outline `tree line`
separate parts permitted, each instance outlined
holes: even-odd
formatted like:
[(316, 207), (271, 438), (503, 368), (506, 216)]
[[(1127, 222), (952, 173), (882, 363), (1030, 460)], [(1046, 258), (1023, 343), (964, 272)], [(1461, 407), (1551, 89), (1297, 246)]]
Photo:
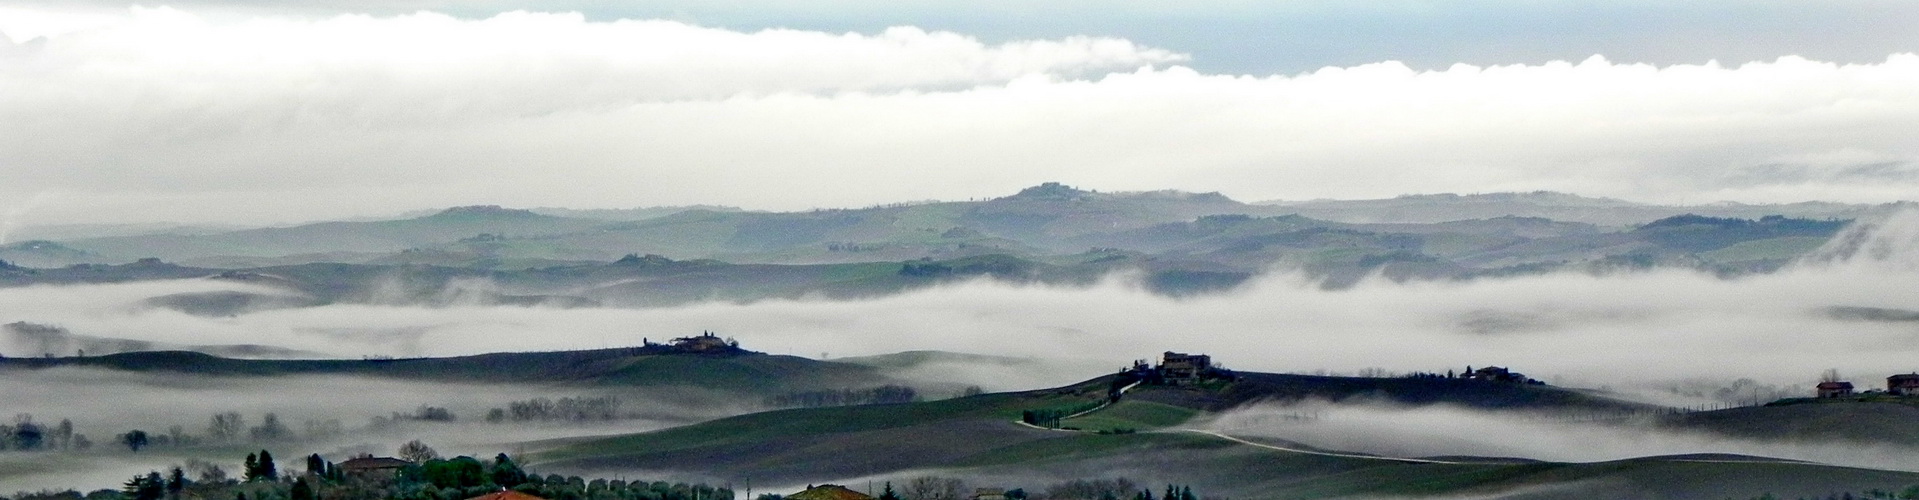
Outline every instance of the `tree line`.
[(0, 425), (0, 451), (58, 451), (67, 450), (82, 451), (90, 449), (94, 444), (87, 436), (75, 432), (74, 424), (68, 419), (62, 419), (55, 425), (45, 425), (34, 421), (31, 414), (22, 413), (15, 416), (12, 425)]
[(544, 397), (512, 402), (505, 408), (494, 408), (489, 410), (485, 419), (488, 423), (519, 422), (538, 422), (561, 421), (574, 422), (615, 420), (624, 417), (620, 412), (623, 403), (620, 399), (611, 396), (591, 397), (582, 396), (577, 398), (562, 398), (556, 401)]
[(802, 391), (766, 397), (764, 401), (766, 406), (777, 408), (807, 408), (916, 402), (922, 399), (915, 388), (898, 385), (885, 385), (860, 390), (851, 388), (836, 390)]
[(468, 456), (429, 459), (405, 467), (387, 478), (349, 474), (338, 465), (316, 454), (305, 457), (304, 472), (278, 465), (268, 449), (246, 456), (241, 477), (232, 478), (218, 465), (202, 462), (136, 475), (115, 488), (100, 489), (85, 493), (75, 490), (24, 492), (0, 500), (180, 500), (185, 499), (230, 500), (460, 500), (509, 489), (553, 500), (733, 500), (734, 494), (730, 489), (701, 484), (595, 479), (556, 475), (541, 476), (527, 472), (504, 452), (487, 461)]
[[(1202, 500), (1190, 486), (1167, 484), (1163, 490), (1122, 478), (1106, 479), (1073, 479), (1030, 491), (1023, 488), (1005, 489), (1002, 493), (1006, 498), (1016, 500)], [(886, 481), (876, 498), (880, 500), (966, 500), (972, 498), (975, 491), (963, 479), (940, 476), (919, 476), (904, 481), (896, 488), (892, 481)], [(780, 494), (760, 494), (754, 500), (784, 500), (785, 496)], [(1229, 500), (1223, 497), (1205, 497), (1205, 500)]]
[(1092, 401), (1084, 404), (1066, 407), (1031, 410), (1023, 410), (1021, 420), (1027, 424), (1050, 428), (1060, 428), (1062, 419), (1076, 414), (1096, 409), (1104, 405), (1108, 401)]

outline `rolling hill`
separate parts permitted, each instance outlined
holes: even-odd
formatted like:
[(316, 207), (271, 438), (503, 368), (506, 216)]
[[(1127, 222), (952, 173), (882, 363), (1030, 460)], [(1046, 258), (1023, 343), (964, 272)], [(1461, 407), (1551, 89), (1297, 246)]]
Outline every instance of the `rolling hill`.
[[(17, 243), (0, 250), (22, 260), (0, 265), (0, 286), (115, 282), (206, 277), (271, 286), (279, 293), (231, 292), (153, 298), (152, 305), (212, 316), (337, 303), (423, 304), (469, 303), (577, 307), (655, 307), (711, 300), (740, 302), (808, 297), (839, 299), (875, 297), (968, 278), (1081, 287), (1122, 272), (1156, 293), (1178, 296), (1229, 291), (1265, 272), (1289, 272), (1338, 289), (1375, 276), (1395, 280), (1457, 280), (1557, 272), (1603, 273), (1677, 267), (1728, 276), (1772, 272), (1821, 247), (1849, 222), (1771, 215), (1750, 219), (1680, 214), (1624, 228), (1512, 215), (1432, 222), (1343, 222), (1300, 215), (1299, 205), (1249, 205), (1212, 193), (1152, 192), (1100, 193), (1049, 182), (994, 199), (783, 213), (709, 209), (567, 217), (490, 206), (460, 207), (409, 219), (337, 222), (207, 233), (173, 233)], [(1407, 198), (1408, 207), (1455, 204), (1551, 206), (1607, 211), (1627, 204), (1536, 194), (1512, 197)], [(1867, 213), (1881, 208), (1847, 206), (1806, 213)], [(94, 263), (44, 267), (78, 260)]]
[[(611, 260), (627, 254), (656, 254), (684, 260), (712, 259), (746, 264), (805, 264), (954, 259), (995, 253), (1034, 258), (1108, 248), (1257, 268), (1287, 258), (1306, 263), (1339, 260), (1340, 256), (1313, 253), (1357, 246), (1343, 254), (1362, 255), (1397, 251), (1459, 261), (1466, 267), (1484, 267), (1470, 257), (1536, 240), (1582, 241), (1689, 213), (1745, 220), (1771, 215), (1820, 220), (1847, 219), (1888, 211), (1893, 207), (1826, 204), (1739, 206), (1661, 207), (1551, 193), (1417, 196), (1380, 200), (1247, 204), (1217, 194), (1168, 191), (1103, 193), (1047, 182), (1007, 196), (967, 202), (935, 202), (796, 212), (753, 212), (721, 207), (689, 207), (618, 211), (521, 210), (489, 206), (458, 207), (418, 217), (375, 221), (345, 221), (215, 232), (167, 232), (43, 241), (0, 248), (0, 256), (38, 267), (64, 263), (110, 264), (151, 257), (195, 266), (241, 268), (321, 262), (434, 265), (496, 269), (518, 269)], [(1592, 242), (1548, 244), (1538, 248), (1606, 249), (1646, 238), (1613, 235)], [(1763, 238), (1738, 231), (1719, 231), (1702, 240), (1740, 242)], [(1802, 245), (1772, 245), (1772, 253), (1805, 250)], [(1314, 237), (1330, 230), (1344, 231), (1344, 238)], [(1533, 261), (1578, 257), (1564, 252)], [(1766, 247), (1741, 250), (1768, 255)], [(1828, 230), (1796, 236), (1830, 236)], [(1513, 258), (1511, 252), (1484, 258)]]
[(1406, 195), (1385, 199), (1355, 200), (1265, 201), (1258, 204), (1281, 207), (1304, 216), (1353, 223), (1427, 223), (1494, 218), (1506, 216), (1531, 217), (1615, 227), (1629, 227), (1684, 214), (1695, 214), (1714, 217), (1751, 219), (1769, 215), (1816, 219), (1855, 219), (1876, 212), (1893, 210), (1893, 205), (1872, 206), (1822, 202), (1809, 202), (1786, 204), (1746, 204), (1725, 202), (1701, 205), (1659, 205), (1546, 191), (1472, 194), (1436, 194)]
[(1411, 404), (1449, 404), (1488, 408), (1547, 410), (1643, 407), (1586, 393), (1545, 387), (1458, 380), (1422, 381), (1246, 374), (1240, 381), (1213, 387), (1147, 387), (1128, 392), (1117, 404), (1061, 423), (1090, 432), (1040, 429), (1017, 422), (1024, 411), (1042, 408), (1074, 408), (1102, 400), (1113, 382), (1109, 376), (1058, 389), (984, 395), (921, 403), (785, 410), (745, 415), (642, 434), (536, 443), (535, 468), (569, 471), (633, 471), (754, 484), (789, 484), (904, 477), (944, 470), (981, 484), (1043, 484), (1071, 479), (1123, 476), (1158, 483), (1188, 484), (1210, 495), (1258, 498), (1306, 498), (1449, 495), (1528, 498), (1748, 498), (1768, 493), (1798, 495), (1870, 488), (1896, 489), (1919, 482), (1919, 474), (1838, 467), (1755, 457), (1719, 456), (1666, 456), (1596, 463), (1565, 463), (1461, 457), (1408, 458), (1380, 457), (1320, 450), (1288, 443), (1181, 430), (1216, 409), (1306, 395), (1334, 400), (1383, 397)]
[(336, 375), (444, 382), (554, 385), (607, 388), (638, 387), (684, 387), (757, 396), (775, 395), (795, 391), (830, 390), (876, 386), (893, 381), (876, 369), (866, 366), (724, 348), (691, 352), (667, 343), (637, 347), (576, 351), (501, 353), (439, 358), (363, 359), (249, 359), (229, 358), (188, 351), (140, 351), (97, 356), (0, 358), (0, 372), (62, 368), (88, 368), (146, 373), (220, 377), (268, 377), (306, 375)]

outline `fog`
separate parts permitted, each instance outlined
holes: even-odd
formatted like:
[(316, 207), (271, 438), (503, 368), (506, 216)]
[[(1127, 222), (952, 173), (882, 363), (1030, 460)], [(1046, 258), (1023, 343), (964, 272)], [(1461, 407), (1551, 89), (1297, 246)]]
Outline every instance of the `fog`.
[[(400, 444), (418, 438), (446, 456), (467, 455), (489, 457), (497, 453), (519, 454), (529, 450), (527, 443), (578, 436), (640, 432), (758, 410), (758, 401), (743, 402), (683, 391), (588, 389), (526, 385), (486, 385), (416, 382), (340, 376), (216, 377), (64, 368), (6, 372), (0, 388), (0, 412), (10, 417), (27, 413), (39, 425), (52, 426), (65, 418), (94, 444), (92, 454), (0, 451), (0, 470), (27, 471), (0, 475), (0, 492), (57, 488), (115, 488), (128, 477), (191, 458), (213, 461), (235, 474), (247, 448), (271, 450), (286, 470), (299, 467), (298, 457), (317, 452), (337, 462), (363, 452), (392, 457)], [(135, 455), (114, 440), (117, 435), (136, 429), (162, 436), (174, 425), (205, 440), (214, 413), (240, 412), (247, 427), (259, 426), (270, 412), (297, 437), (282, 441), (183, 449), (154, 445)], [(590, 422), (529, 422), (485, 423), (487, 409), (507, 407), (509, 403), (543, 397), (553, 399), (611, 394), (621, 400), (622, 419)], [(458, 419), (453, 422), (372, 422), (398, 413), (412, 415), (422, 406), (446, 408)], [(315, 433), (308, 425), (338, 426), (336, 430)], [(36, 470), (36, 463), (57, 465)]]
[(1244, 74), (1198, 70), (1182, 47), (1149, 45), (1123, 38), (1067, 35), (988, 42), (969, 33), (900, 26), (857, 31), (721, 28), (663, 19), (594, 20), (580, 14), (512, 12), (471, 19), (435, 13), (305, 16), (186, 8), (78, 13), (26, 8), (0, 17), (0, 117), (0, 163), (16, 175), (0, 191), (0, 205), (20, 227), (81, 222), (270, 223), (386, 214), (458, 205), (610, 207), (713, 204), (784, 210), (1003, 195), (1049, 179), (1107, 191), (1169, 189), (1216, 191), (1244, 200), (1387, 197), (1406, 193), (1554, 190), (1661, 203), (1899, 200), (1919, 187), (1918, 151), (1904, 132), (1919, 126), (1919, 58), (1908, 47), (1842, 63), (1781, 52), (1740, 60), (1644, 64), (1595, 50), (1549, 59), (1408, 65), (1387, 54), (1297, 72)]
[[(1579, 422), (1511, 412), (1495, 412), (1443, 406), (1411, 408), (1382, 405), (1308, 403), (1296, 405), (1259, 405), (1229, 412), (1196, 427), (1240, 437), (1279, 438), (1317, 448), (1394, 457), (1502, 457), (1564, 462), (1595, 462), (1664, 455), (1732, 454), (1800, 460), (1865, 468), (1919, 471), (1919, 448), (1858, 442), (1735, 439), (1701, 432), (1688, 432), (1657, 427), (1648, 421)], [(1724, 458), (1694, 457), (1705, 461)]]
[(959, 373), (992, 390), (1018, 389), (1081, 380), (1166, 350), (1206, 352), (1231, 368), (1261, 371), (1437, 371), (1481, 365), (1504, 365), (1555, 384), (1652, 393), (1748, 378), (1760, 383), (1805, 389), (1830, 367), (1869, 387), (1886, 375), (1913, 371), (1919, 323), (1833, 313), (1833, 307), (1919, 311), (1910, 283), (1919, 273), (1919, 216), (1909, 211), (1843, 234), (1809, 260), (1773, 274), (1727, 279), (1681, 269), (1594, 275), (1569, 273), (1464, 282), (1395, 282), (1376, 278), (1339, 292), (1324, 290), (1299, 276), (1278, 270), (1235, 293), (1174, 300), (1148, 293), (1121, 275), (1088, 289), (971, 282), (871, 300), (776, 300), (746, 304), (706, 303), (663, 309), (572, 309), (462, 305), (444, 307), (340, 305), (267, 311), (212, 319), (138, 305), (144, 296), (235, 287), (231, 284), (200, 281), (0, 289), (0, 323), (23, 321), (65, 327), (75, 334), (191, 345), (261, 343), (348, 358), (368, 356), (439, 356), (487, 352), (614, 347), (711, 331), (736, 338), (748, 349), (826, 359), (925, 349), (1034, 358), (1047, 363), (1011, 376), (990, 369)]
[[(1084, 380), (1167, 350), (1208, 353), (1228, 368), (1275, 372), (1439, 371), (1500, 364), (1560, 386), (1603, 388), (1662, 404), (1686, 405), (1808, 393), (1822, 370), (1836, 369), (1866, 389), (1886, 375), (1914, 371), (1919, 324), (1909, 320), (1919, 301), (1910, 291), (1919, 266), (1919, 211), (1855, 225), (1801, 263), (1772, 274), (1726, 279), (1681, 269), (1595, 275), (1570, 273), (1461, 282), (1406, 282), (1372, 279), (1345, 290), (1327, 290), (1297, 275), (1278, 271), (1233, 293), (1177, 299), (1151, 294), (1123, 275), (1086, 289), (971, 282), (865, 301), (779, 300), (746, 304), (708, 303), (661, 309), (573, 309), (490, 306), (330, 305), (209, 318), (144, 305), (145, 298), (173, 293), (227, 290), (274, 293), (271, 289), (201, 280), (74, 286), (37, 286), (0, 290), (0, 323), (24, 321), (61, 327), (80, 335), (191, 345), (261, 343), (343, 357), (418, 356), (627, 346), (708, 331), (738, 339), (748, 349), (826, 359), (928, 349), (1033, 359), (942, 362), (897, 373), (904, 378), (979, 385), (994, 391), (1039, 388)], [(352, 428), (377, 415), (443, 405), (469, 420), (510, 400), (559, 395), (551, 389), (298, 377), (261, 380), (152, 377), (93, 371), (9, 372), (0, 388), (0, 414), (33, 413), (44, 423), (68, 417), (99, 444), (134, 424), (154, 429), (176, 424), (200, 430), (212, 412), (277, 413), (292, 427), (307, 419), (338, 419)], [(1664, 453), (1720, 452), (1757, 454), (1852, 465), (1919, 469), (1909, 450), (1845, 445), (1784, 445), (1743, 442), (1636, 428), (1568, 424), (1452, 409), (1321, 408), (1320, 419), (1304, 426), (1261, 416), (1289, 409), (1259, 409), (1230, 415), (1212, 424), (1215, 428), (1390, 455), (1484, 454), (1585, 461)], [(448, 453), (493, 453), (516, 442), (598, 430), (477, 432), (456, 426), (420, 428)], [(748, 410), (660, 397), (627, 403), (666, 408), (661, 419), (629, 421), (603, 431), (633, 430)], [(401, 435), (324, 443), (314, 451), (387, 450)], [(354, 404), (340, 404), (341, 391), (352, 391)], [(5, 351), (9, 357), (41, 353)]]

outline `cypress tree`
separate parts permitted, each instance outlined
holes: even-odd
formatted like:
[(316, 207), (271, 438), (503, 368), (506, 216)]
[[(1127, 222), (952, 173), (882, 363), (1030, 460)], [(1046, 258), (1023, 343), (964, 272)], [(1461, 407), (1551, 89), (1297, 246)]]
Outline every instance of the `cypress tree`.
[(277, 468), (271, 455), (267, 450), (260, 451), (258, 466), (260, 470), (260, 477), (270, 481), (279, 479)]
[(187, 480), (182, 469), (178, 467), (174, 467), (171, 471), (170, 476), (165, 486), (170, 497), (176, 500), (180, 498), (186, 484)]

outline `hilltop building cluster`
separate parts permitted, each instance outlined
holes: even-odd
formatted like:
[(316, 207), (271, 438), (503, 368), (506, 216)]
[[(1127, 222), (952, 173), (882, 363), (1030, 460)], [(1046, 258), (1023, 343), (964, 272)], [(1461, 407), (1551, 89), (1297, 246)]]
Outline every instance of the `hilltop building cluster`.
[(1545, 385), (1544, 382), (1528, 377), (1521, 373), (1513, 371), (1505, 367), (1487, 366), (1475, 370), (1468, 366), (1466, 372), (1462, 373), (1459, 378), (1484, 381), (1532, 385)]
[(1862, 393), (1855, 393), (1855, 387), (1850, 381), (1832, 380), (1823, 381), (1815, 386), (1815, 397), (1819, 399), (1834, 399), (1851, 397), (1857, 395), (1884, 394), (1903, 397), (1919, 396), (1919, 373), (1896, 374), (1887, 378), (1886, 388), (1882, 391), (1876, 389), (1866, 391)]
[(664, 344), (654, 343), (647, 339), (643, 339), (643, 349), (651, 353), (713, 354), (721, 354), (744, 353), (749, 352), (740, 348), (736, 340), (729, 338), (722, 338), (709, 331), (703, 331), (701, 335), (689, 337), (674, 338)]
[(1131, 368), (1123, 371), (1121, 380), (1131, 380), (1150, 385), (1185, 386), (1196, 385), (1204, 381), (1216, 379), (1229, 380), (1233, 378), (1233, 373), (1214, 364), (1210, 356), (1203, 354), (1194, 354), (1166, 351), (1157, 365), (1149, 365), (1147, 360), (1136, 360)]

